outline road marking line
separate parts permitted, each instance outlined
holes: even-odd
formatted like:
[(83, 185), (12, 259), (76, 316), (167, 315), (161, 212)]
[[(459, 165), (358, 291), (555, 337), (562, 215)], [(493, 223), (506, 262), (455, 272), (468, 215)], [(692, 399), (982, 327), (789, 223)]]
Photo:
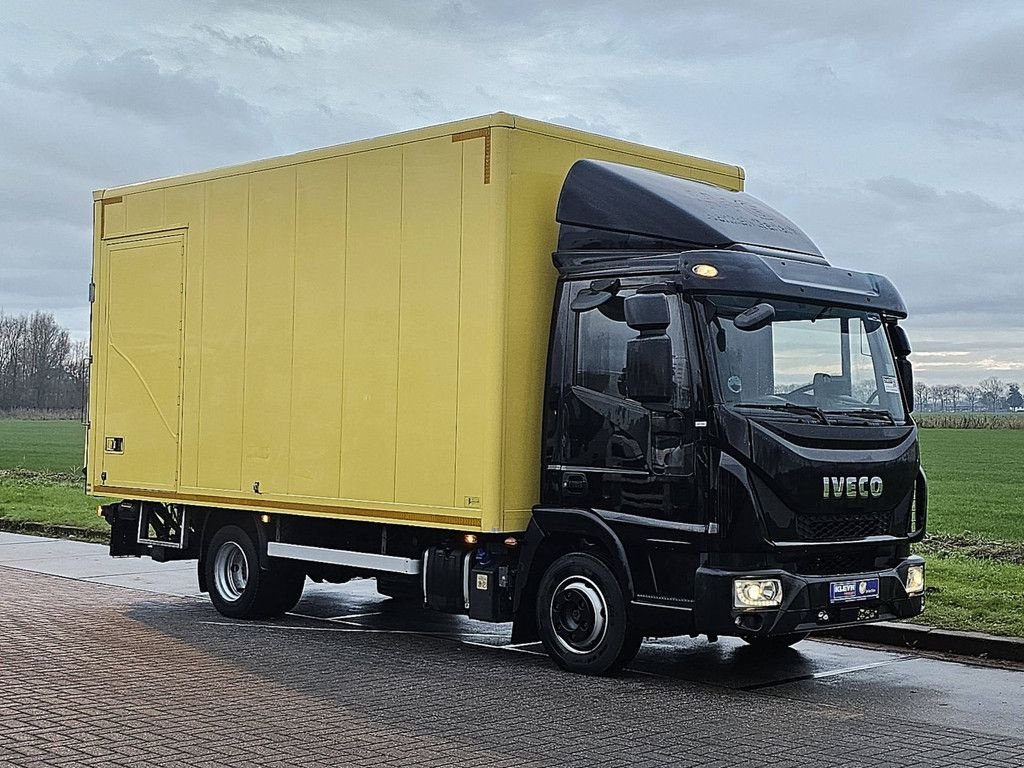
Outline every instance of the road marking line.
[(751, 691), (808, 680), (817, 680), (877, 668), (921, 658), (915, 655), (907, 655), (892, 659), (835, 670), (830, 670), (773, 681), (769, 681), (741, 687), (737, 690)]
[(471, 646), (497, 650), (503, 650), (531, 655), (535, 655), (546, 656), (545, 652), (527, 649), (519, 646), (527, 644), (505, 645), (496, 645), (471, 641), (459, 640), (462, 644)]
[(356, 618), (380, 615), (384, 612), (382, 611), (376, 611), (372, 612), (358, 613), (325, 618), (325, 620), (334, 622), (337, 621), (342, 621)]

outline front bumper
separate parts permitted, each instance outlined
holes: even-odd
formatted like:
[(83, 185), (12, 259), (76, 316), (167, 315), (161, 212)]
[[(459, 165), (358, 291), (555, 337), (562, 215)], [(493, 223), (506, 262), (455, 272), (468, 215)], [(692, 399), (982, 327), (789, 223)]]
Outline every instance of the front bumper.
[[(908, 618), (920, 614), (924, 607), (924, 595), (908, 596), (904, 586), (909, 566), (924, 564), (922, 557), (910, 556), (891, 569), (866, 573), (819, 576), (799, 575), (780, 570), (730, 571), (699, 567), (696, 576), (695, 631), (702, 634), (721, 635), (739, 635), (757, 637), (815, 631), (876, 621)], [(733, 604), (733, 582), (735, 578), (776, 578), (782, 582), (782, 603), (779, 607), (758, 609), (735, 608)], [(833, 604), (830, 600), (830, 582), (850, 580), (879, 578), (878, 597)]]

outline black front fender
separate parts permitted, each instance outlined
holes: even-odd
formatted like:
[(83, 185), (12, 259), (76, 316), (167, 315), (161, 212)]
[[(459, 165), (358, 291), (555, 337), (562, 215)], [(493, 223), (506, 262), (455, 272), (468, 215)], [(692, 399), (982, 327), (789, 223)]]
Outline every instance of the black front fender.
[(627, 601), (635, 596), (634, 583), (623, 544), (613, 530), (595, 513), (589, 510), (577, 508), (534, 507), (532, 519), (524, 536), (518, 566), (513, 599), (514, 626), (513, 631), (513, 642), (521, 642), (536, 638), (534, 609), (537, 593), (542, 575), (554, 559), (569, 551), (586, 551), (586, 547), (600, 547), (609, 566), (621, 580)]

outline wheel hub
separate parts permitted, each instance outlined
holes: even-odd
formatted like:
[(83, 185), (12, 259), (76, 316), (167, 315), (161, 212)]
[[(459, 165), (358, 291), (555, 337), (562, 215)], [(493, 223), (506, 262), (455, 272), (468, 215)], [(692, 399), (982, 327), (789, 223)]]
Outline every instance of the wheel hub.
[(603, 640), (607, 630), (607, 603), (599, 587), (591, 580), (582, 576), (572, 576), (562, 581), (553, 592), (550, 609), (551, 621), (557, 642), (566, 650), (575, 654), (585, 654), (597, 648)]
[(226, 541), (220, 547), (215, 556), (213, 571), (215, 587), (222, 598), (229, 602), (235, 602), (240, 598), (248, 583), (248, 563), (245, 553), (239, 545), (232, 541)]

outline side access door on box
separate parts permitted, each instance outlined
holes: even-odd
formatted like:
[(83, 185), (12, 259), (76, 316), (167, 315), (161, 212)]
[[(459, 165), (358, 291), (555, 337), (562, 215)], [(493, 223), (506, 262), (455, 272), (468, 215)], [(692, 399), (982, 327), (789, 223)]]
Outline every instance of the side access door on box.
[(97, 297), (100, 314), (100, 339), (95, 349), (100, 391), (95, 402), (100, 410), (91, 428), (99, 430), (96, 455), (91, 460), (100, 462), (97, 490), (129, 498), (133, 489), (173, 491), (177, 488), (181, 405), (183, 290), (185, 231), (174, 231), (103, 241), (99, 267)]

